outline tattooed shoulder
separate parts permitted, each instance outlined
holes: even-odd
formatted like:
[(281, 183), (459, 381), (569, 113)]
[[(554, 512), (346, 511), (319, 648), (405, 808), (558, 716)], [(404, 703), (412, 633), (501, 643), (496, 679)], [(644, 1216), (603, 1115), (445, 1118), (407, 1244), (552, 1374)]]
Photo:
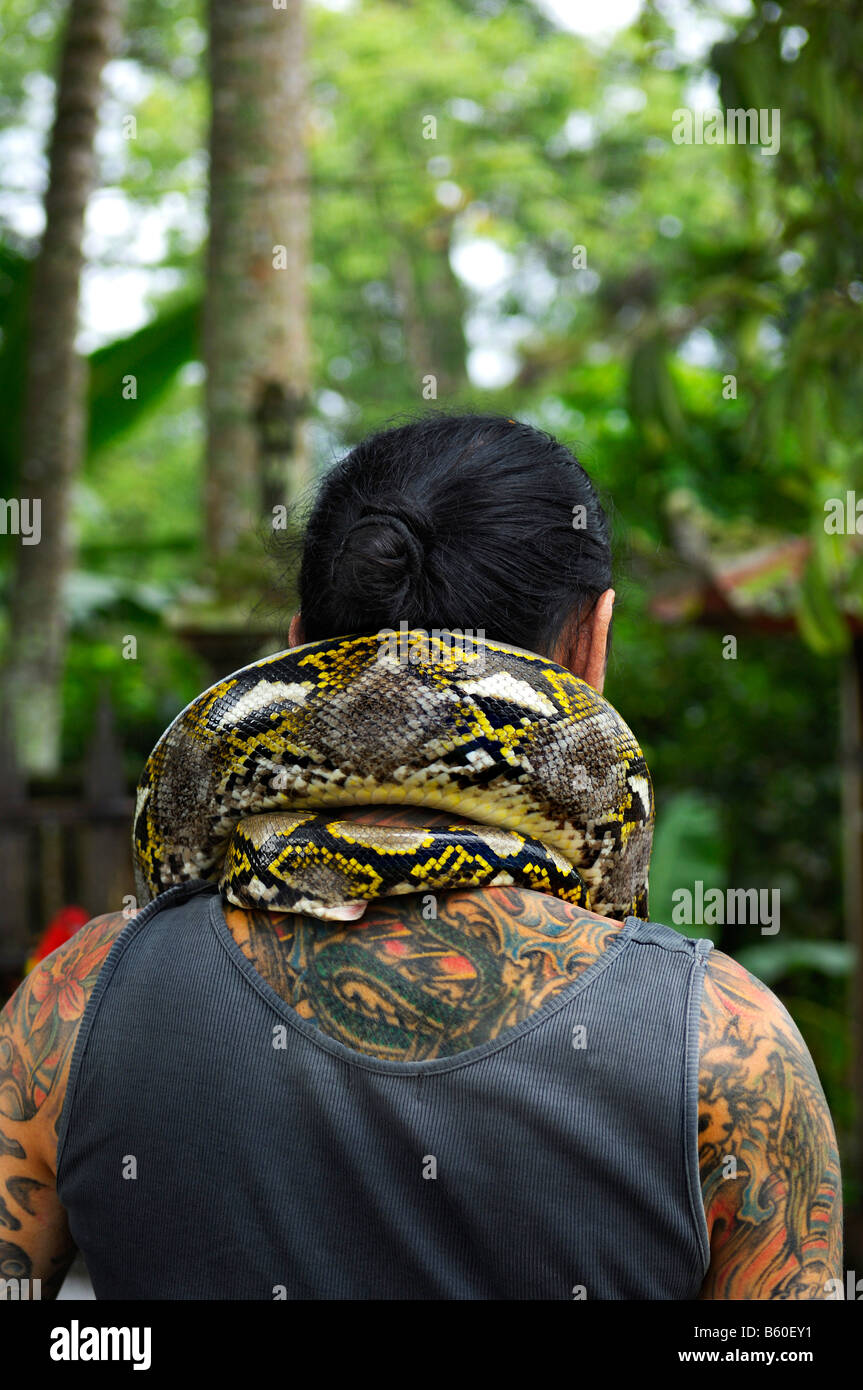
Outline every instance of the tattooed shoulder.
[(769, 989), (729, 957), (715, 950), (708, 956), (701, 1015), (699, 1121), (699, 1157), (703, 1198), (711, 1244), (711, 1264), (701, 1295), (703, 1299), (795, 1300), (828, 1298), (828, 1281), (842, 1276), (842, 1204), (840, 1170), (834, 1130), (821, 1084), (808, 1048), (786, 1009)]
[(56, 1141), (71, 1056), (88, 999), (113, 941), (129, 919), (121, 913), (96, 918), (30, 972), (0, 1014), (0, 1284), (0, 1300), (17, 1299), (20, 1281), (38, 1280), (42, 1299), (56, 1297), (76, 1250), (56, 1190)]
[(30, 972), (0, 1014), (0, 1116), (16, 1122), (30, 1121), (46, 1106), (50, 1108), (56, 1126), (62, 1106), (61, 1082), (65, 1077), (81, 1020), (94, 983), (117, 935), (130, 919), (121, 912), (95, 918)]

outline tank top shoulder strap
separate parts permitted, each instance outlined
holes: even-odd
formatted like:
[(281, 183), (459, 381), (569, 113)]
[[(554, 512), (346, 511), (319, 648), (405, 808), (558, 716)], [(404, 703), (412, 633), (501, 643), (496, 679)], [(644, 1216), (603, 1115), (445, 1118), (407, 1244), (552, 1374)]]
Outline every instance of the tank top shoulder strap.
[(629, 935), (630, 940), (656, 945), (670, 951), (682, 951), (691, 954), (698, 963), (702, 962), (714, 947), (714, 942), (706, 938), (691, 938), (673, 928), (654, 921), (629, 917), (625, 919), (625, 926), (632, 924)]
[(668, 955), (653, 960), (650, 967), (643, 972), (643, 985), (654, 992), (664, 977), (679, 973), (672, 965), (672, 959), (688, 958), (688, 981), (683, 1002), (683, 1030), (684, 1104), (681, 1139), (684, 1147), (686, 1179), (689, 1203), (702, 1261), (702, 1275), (706, 1274), (710, 1257), (710, 1241), (701, 1191), (698, 1138), (700, 1061), (700, 1019), (707, 960), (715, 942), (707, 938), (691, 938), (669, 926), (649, 920), (626, 918), (626, 925), (631, 927), (630, 941), (636, 950), (638, 942), (648, 947), (657, 947)]

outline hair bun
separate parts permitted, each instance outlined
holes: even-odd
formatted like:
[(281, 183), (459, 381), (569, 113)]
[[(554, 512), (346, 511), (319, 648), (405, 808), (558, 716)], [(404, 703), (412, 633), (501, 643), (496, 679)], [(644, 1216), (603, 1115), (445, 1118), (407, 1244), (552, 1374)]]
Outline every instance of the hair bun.
[(401, 509), (369, 510), (349, 526), (334, 557), (332, 582), (362, 594), (371, 607), (386, 606), (391, 602), (403, 604), (423, 570), (425, 555), (423, 543), (410, 521)]
[(415, 504), (406, 502), (396, 493), (389, 496), (386, 500), (379, 503), (371, 502), (361, 509), (359, 520), (365, 520), (370, 515), (386, 522), (396, 521), (401, 522), (408, 532), (426, 547), (434, 535), (434, 523), (426, 511)]

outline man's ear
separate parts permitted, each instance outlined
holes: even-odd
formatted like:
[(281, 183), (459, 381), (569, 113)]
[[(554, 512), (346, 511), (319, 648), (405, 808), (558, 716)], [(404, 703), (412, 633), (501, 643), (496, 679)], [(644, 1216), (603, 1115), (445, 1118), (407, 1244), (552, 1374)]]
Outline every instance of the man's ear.
[(289, 643), (291, 648), (305, 644), (305, 634), (304, 634), (301, 614), (298, 611), (292, 618), (289, 630)]
[(583, 679), (601, 694), (603, 690), (607, 662), (609, 630), (613, 613), (615, 594), (614, 589), (608, 589), (599, 597), (593, 612), (589, 630), (589, 647), (583, 675)]
[(598, 598), (592, 611), (579, 625), (577, 640), (572, 637), (563, 638), (552, 658), (589, 684), (601, 694), (603, 690), (607, 656), (608, 634), (612, 616), (615, 594), (614, 589), (608, 589)]

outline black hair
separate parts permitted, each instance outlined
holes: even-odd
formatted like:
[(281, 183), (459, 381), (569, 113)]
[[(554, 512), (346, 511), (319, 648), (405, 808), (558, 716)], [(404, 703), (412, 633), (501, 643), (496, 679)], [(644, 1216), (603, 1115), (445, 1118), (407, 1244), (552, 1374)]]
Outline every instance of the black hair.
[(398, 628), (403, 620), (411, 627), (482, 631), (487, 638), (548, 655), (571, 618), (578, 622), (612, 583), (608, 521), (593, 484), (573, 453), (551, 434), (502, 415), (433, 411), (372, 433), (350, 450), (322, 479), (304, 533), (298, 591), (305, 641)]

